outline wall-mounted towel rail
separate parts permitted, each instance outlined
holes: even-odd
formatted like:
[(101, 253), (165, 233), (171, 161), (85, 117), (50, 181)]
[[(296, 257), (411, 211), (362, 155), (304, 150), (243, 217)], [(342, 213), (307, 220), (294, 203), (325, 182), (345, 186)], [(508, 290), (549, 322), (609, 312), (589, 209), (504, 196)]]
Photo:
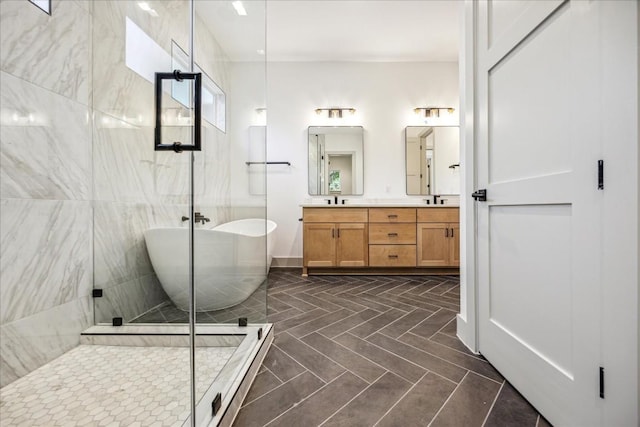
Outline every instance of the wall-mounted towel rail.
[(248, 162), (245, 162), (248, 166), (256, 164), (269, 165), (286, 165), (291, 166), (291, 163), (287, 161), (266, 162), (252, 162), (246, 161)]

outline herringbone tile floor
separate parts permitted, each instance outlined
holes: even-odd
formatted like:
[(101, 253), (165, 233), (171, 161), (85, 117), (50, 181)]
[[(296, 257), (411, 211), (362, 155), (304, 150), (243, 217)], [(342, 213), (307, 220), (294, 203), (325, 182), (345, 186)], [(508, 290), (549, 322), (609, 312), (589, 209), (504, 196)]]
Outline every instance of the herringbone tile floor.
[(502, 377), (487, 361), (471, 353), (456, 337), (455, 316), (459, 309), (459, 281), (455, 276), (323, 276), (301, 277), (299, 269), (273, 271), (269, 274), (268, 317), (275, 325), (275, 340), (234, 424), (238, 427), (263, 426), (446, 426), (544, 426), (549, 425)]

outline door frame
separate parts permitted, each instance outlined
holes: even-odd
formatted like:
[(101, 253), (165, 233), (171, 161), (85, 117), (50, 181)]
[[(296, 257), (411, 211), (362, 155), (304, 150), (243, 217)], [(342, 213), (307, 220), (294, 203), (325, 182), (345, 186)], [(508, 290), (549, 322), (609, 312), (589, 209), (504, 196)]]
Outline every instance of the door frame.
[[(607, 49), (606, 58), (607, 67), (603, 77), (603, 103), (617, 107), (605, 110), (602, 119), (603, 135), (608, 135), (602, 145), (602, 157), (605, 161), (605, 188), (601, 207), (604, 226), (604, 236), (602, 248), (602, 282), (608, 286), (602, 286), (602, 341), (601, 358), (605, 371), (605, 391), (603, 425), (639, 425), (640, 373), (640, 319), (638, 315), (640, 308), (640, 225), (640, 142), (640, 89), (638, 82), (640, 59), (637, 47), (640, 43), (640, 5), (636, 2), (600, 2), (603, 20), (599, 29), (606, 46), (617, 46), (619, 50)], [(477, 72), (476, 55), (476, 39), (478, 8), (476, 0), (465, 0), (460, 6), (460, 49), (459, 53), (461, 194), (460, 199), (460, 295), (461, 310), (457, 317), (457, 335), (470, 350), (478, 354), (478, 299), (476, 245), (477, 241), (476, 206), (470, 194), (476, 190), (477, 154), (474, 147), (477, 134), (477, 100), (475, 96)], [(626, 8), (622, 12), (615, 7)], [(545, 408), (536, 408), (543, 413)]]

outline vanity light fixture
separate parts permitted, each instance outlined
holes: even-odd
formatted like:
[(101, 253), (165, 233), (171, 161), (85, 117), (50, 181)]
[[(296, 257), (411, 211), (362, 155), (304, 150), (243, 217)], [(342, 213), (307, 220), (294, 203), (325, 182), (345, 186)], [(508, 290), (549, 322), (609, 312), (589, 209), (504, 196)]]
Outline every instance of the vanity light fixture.
[(347, 112), (351, 114), (351, 115), (355, 114), (356, 109), (352, 108), (346, 108), (333, 107), (329, 108), (318, 108), (315, 110), (316, 114), (320, 115), (325, 111), (326, 111), (329, 118), (342, 118), (343, 116), (343, 112)]
[(440, 112), (445, 110), (448, 114), (452, 114), (456, 109), (449, 107), (418, 107), (414, 109), (415, 114), (424, 116), (425, 118), (429, 118), (440, 117)]

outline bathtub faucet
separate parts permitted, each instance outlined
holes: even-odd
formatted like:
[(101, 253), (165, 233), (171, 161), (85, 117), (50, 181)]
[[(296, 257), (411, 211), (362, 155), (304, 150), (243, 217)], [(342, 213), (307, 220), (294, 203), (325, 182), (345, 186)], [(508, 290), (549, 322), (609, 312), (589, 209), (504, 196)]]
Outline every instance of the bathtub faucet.
[(208, 222), (210, 221), (210, 219), (205, 217), (199, 212), (195, 212), (195, 223), (201, 222), (203, 226), (206, 222)]

